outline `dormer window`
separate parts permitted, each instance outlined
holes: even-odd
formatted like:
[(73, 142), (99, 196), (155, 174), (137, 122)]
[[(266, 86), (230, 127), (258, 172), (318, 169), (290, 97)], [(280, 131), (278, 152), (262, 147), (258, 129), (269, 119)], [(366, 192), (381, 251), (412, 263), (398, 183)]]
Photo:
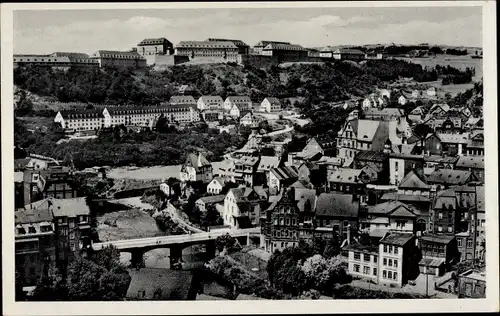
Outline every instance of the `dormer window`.
[(37, 233), (36, 232), (36, 230), (34, 226), (29, 226), (28, 231), (28, 233), (33, 234)]
[(18, 227), (17, 230), (17, 234), (21, 235), (26, 234), (26, 229), (25, 231), (24, 227)]

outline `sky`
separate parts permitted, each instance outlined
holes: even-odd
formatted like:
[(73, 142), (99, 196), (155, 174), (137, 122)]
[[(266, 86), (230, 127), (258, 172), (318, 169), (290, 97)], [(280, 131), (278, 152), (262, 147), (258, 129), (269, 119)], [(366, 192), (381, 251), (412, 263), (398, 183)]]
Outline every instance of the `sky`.
[(19, 10), (14, 12), (14, 54), (46, 54), (58, 51), (92, 53), (98, 50), (129, 50), (145, 38), (165, 37), (175, 45), (184, 40), (204, 40), (210, 37), (240, 39), (252, 46), (261, 40), (287, 41), (307, 47), (321, 47), (329, 45), (400, 44), (414, 44), (423, 43), (478, 47), (482, 46), (482, 7), (446, 7), (376, 8), (356, 7), (358, 8), (296, 8), (210, 9), (141, 9), (69, 10)]

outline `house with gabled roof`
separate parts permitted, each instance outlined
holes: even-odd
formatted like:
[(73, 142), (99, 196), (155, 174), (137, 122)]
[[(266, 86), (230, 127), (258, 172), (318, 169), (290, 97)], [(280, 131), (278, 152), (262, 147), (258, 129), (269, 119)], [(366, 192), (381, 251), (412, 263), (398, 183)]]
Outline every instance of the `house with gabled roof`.
[(281, 103), (278, 98), (274, 97), (266, 97), (262, 102), (260, 106), (260, 111), (262, 112), (266, 112), (270, 113), (275, 112), (280, 112), (281, 110)]
[(471, 172), (479, 181), (484, 182), (485, 176), (485, 172), (484, 157), (480, 156), (461, 156), (457, 159), (455, 170), (462, 170)]
[(398, 201), (389, 201), (367, 207), (368, 214), (367, 218), (364, 222), (366, 228), (369, 223), (369, 232), (371, 233), (377, 229), (380, 230), (384, 230), (388, 232), (405, 233), (413, 234), (417, 232), (416, 222), (417, 218), (420, 214), (420, 211), (411, 205)]
[(196, 153), (192, 153), (187, 156), (185, 163), (182, 165), (180, 173), (180, 179), (184, 182), (189, 181), (193, 182), (200, 181), (204, 183), (208, 183), (212, 180), (213, 176), (212, 171), (212, 166), (210, 163), (202, 153), (194, 154)]
[(300, 164), (305, 161), (314, 161), (320, 159), (324, 154), (324, 150), (321, 145), (316, 138), (315, 139), (314, 137), (309, 140), (304, 148), (294, 156), (293, 160), (294, 164)]
[(215, 110), (223, 110), (223, 106), (224, 100), (219, 96), (206, 96), (206, 95), (200, 97), (197, 102), (197, 108), (200, 110), (208, 110), (206, 109)]
[(280, 157), (272, 156), (261, 156), (257, 169), (257, 173), (258, 173), (262, 174), (261, 178), (263, 183), (269, 184), (271, 170), (274, 168), (278, 168), (281, 164), (281, 159)]
[[(260, 120), (260, 119), (251, 112), (247, 112), (246, 114), (241, 117), (240, 121), (240, 125), (247, 126), (255, 126), (259, 124)], [(241, 113), (240, 114), (241, 116)]]
[(246, 228), (253, 227), (259, 224), (260, 218), (267, 206), (268, 194), (262, 187), (247, 187), (231, 188), (225, 196), (224, 201), (224, 210), (222, 216), (225, 225), (229, 225), (235, 228)]
[(468, 156), (484, 156), (484, 134), (482, 130), (478, 131), (477, 129), (476, 131), (469, 133), (470, 137), (468, 141), (465, 149), (467, 157)]
[(268, 186), (271, 194), (276, 194), (286, 187), (288, 187), (296, 181), (298, 180), (298, 171), (295, 166), (281, 166), (283, 167), (273, 168), (270, 170)]
[(414, 169), (407, 173), (398, 186), (397, 192), (388, 192), (382, 195), (381, 201), (386, 201), (397, 200), (413, 206), (423, 211), (429, 210), (431, 199), (432, 186), (427, 183), (422, 169)]
[(363, 200), (365, 193), (365, 188), (366, 184), (371, 182), (376, 176), (375, 170), (370, 174), (368, 174), (369, 170), (354, 169), (346, 168), (339, 168), (335, 170), (331, 170), (327, 176), (328, 185), (331, 191), (351, 194), (355, 194), (361, 197), (359, 198)]
[(253, 106), (252, 107), (252, 102), (249, 96), (228, 96), (225, 100), (223, 104), (223, 106), (224, 110), (228, 112), (232, 110), (234, 106), (238, 106), (237, 107), (240, 111), (245, 110), (252, 110)]
[(447, 187), (455, 185), (464, 185), (471, 182), (478, 180), (476, 176), (471, 172), (462, 170), (442, 169), (438, 169), (433, 172), (429, 175), (426, 178), (427, 183), (432, 184), (438, 185), (442, 187)]
[(351, 194), (335, 193), (322, 193), (317, 197), (315, 213), (316, 222), (317, 226), (314, 231), (315, 236), (323, 238), (336, 238), (341, 242), (348, 239), (351, 243), (351, 231), (357, 231), (358, 225), (358, 217), (360, 205), (359, 201)]

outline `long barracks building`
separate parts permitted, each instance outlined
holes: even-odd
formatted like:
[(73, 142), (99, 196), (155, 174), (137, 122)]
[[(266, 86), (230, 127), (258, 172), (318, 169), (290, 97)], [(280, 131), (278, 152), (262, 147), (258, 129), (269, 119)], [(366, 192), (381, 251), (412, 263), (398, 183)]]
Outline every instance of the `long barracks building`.
[(121, 125), (128, 125), (149, 127), (153, 127), (161, 115), (167, 118), (170, 122), (177, 123), (187, 123), (196, 122), (200, 120), (199, 112), (195, 106), (185, 105), (163, 105), (155, 107), (136, 107), (114, 106), (107, 106), (103, 108), (91, 110), (73, 111), (61, 111), (57, 113), (54, 122), (60, 123), (63, 128), (68, 130), (81, 131), (96, 130)]

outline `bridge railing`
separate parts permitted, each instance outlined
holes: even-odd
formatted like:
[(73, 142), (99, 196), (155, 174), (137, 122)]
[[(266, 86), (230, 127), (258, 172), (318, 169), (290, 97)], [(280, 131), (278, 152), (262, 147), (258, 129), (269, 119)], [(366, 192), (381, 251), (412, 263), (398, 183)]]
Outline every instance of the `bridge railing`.
[(260, 227), (245, 229), (235, 229), (228, 231), (207, 232), (199, 233), (153, 237), (112, 241), (98, 243), (94, 243), (91, 247), (95, 250), (100, 250), (106, 246), (113, 245), (119, 249), (136, 248), (158, 245), (165, 245), (179, 243), (185, 243), (216, 239), (217, 237), (229, 234), (234, 237), (239, 237), (248, 235), (254, 233), (260, 233)]

